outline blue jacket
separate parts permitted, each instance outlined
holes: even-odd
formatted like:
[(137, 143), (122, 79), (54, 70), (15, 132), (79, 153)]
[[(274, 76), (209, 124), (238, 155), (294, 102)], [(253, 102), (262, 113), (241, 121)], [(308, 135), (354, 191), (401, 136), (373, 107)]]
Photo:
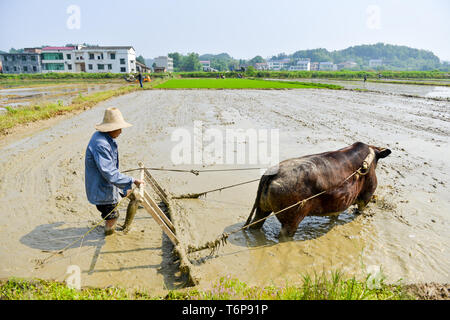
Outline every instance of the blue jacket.
[(86, 149), (85, 164), (85, 186), (87, 197), (89, 202), (96, 205), (111, 204), (116, 204), (119, 200), (119, 189), (122, 189), (125, 194), (132, 186), (134, 179), (119, 172), (119, 167), (118, 148), (116, 142), (106, 133), (97, 131), (93, 135)]

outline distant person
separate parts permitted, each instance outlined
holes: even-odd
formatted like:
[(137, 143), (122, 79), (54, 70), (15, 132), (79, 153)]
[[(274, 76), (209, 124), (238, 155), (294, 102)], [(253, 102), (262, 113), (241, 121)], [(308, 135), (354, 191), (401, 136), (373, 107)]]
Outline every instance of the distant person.
[[(130, 192), (133, 184), (139, 187), (144, 182), (123, 174), (119, 172), (119, 162), (118, 147), (115, 140), (121, 133), (123, 128), (131, 127), (132, 125), (124, 121), (123, 117), (119, 109), (115, 108), (109, 108), (105, 110), (103, 122), (95, 126), (97, 130), (92, 136), (86, 149), (85, 162), (85, 188), (88, 200), (92, 204), (96, 205), (97, 210), (101, 212), (101, 216), (105, 221), (105, 235), (109, 235), (114, 233), (116, 223), (119, 217), (119, 213), (116, 207), (119, 201), (119, 195), (125, 196)], [(121, 194), (119, 190), (123, 190)]]
[(139, 72), (139, 74), (137, 76), (138, 79), (140, 84), (141, 88), (143, 88), (143, 78), (141, 72)]
[(367, 75), (364, 75), (364, 84), (367, 80)]

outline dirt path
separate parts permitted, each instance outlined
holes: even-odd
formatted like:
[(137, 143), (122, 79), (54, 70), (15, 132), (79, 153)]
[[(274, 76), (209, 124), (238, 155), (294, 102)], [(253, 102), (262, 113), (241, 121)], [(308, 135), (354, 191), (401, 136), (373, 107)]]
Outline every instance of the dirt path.
[[(254, 91), (250, 90), (162, 91), (135, 92), (113, 99), (85, 112), (60, 122), (48, 129), (6, 145), (0, 145), (0, 277), (31, 276), (63, 280), (68, 265), (75, 264), (82, 268), (82, 285), (145, 287), (157, 291), (181, 286), (185, 280), (177, 271), (177, 265), (172, 260), (170, 243), (150, 217), (140, 208), (132, 231), (126, 236), (117, 235), (104, 239), (100, 229), (89, 235), (80, 249), (78, 244), (43, 268), (35, 270), (33, 259), (47, 257), (42, 251), (62, 248), (86, 231), (99, 216), (94, 207), (87, 202), (84, 190), (84, 151), (96, 123), (100, 122), (105, 108), (116, 105), (134, 126), (126, 130), (118, 140), (121, 158), (121, 169), (134, 168), (139, 160), (152, 167), (172, 167), (171, 153), (176, 143), (171, 141), (172, 130), (183, 127), (191, 131), (195, 120), (201, 120), (204, 128), (225, 129), (278, 128), (280, 133), (280, 160), (340, 148), (357, 141), (390, 148), (393, 152), (377, 169), (379, 184), (376, 203), (372, 203), (363, 215), (355, 216), (350, 209), (334, 221), (329, 218), (305, 218), (292, 241), (280, 243), (277, 236), (280, 226), (275, 218), (268, 219), (262, 231), (242, 232), (233, 235), (216, 256), (208, 258), (204, 253), (191, 256), (204, 286), (217, 277), (231, 275), (253, 284), (279, 283), (300, 281), (300, 273), (336, 269), (340, 269), (351, 275), (364, 276), (366, 271), (381, 267), (388, 280), (403, 278), (405, 282), (448, 282), (450, 266), (448, 226), (450, 209), (449, 182), (449, 158), (450, 112), (449, 103), (363, 92), (312, 90)], [(247, 217), (254, 200), (258, 184), (254, 183), (210, 195), (204, 199), (179, 201), (186, 210), (177, 214), (177, 230), (184, 243), (200, 244), (241, 226)], [(260, 172), (248, 171), (231, 173), (185, 174), (155, 172), (155, 176), (166, 189), (176, 194), (201, 191), (256, 178)]]

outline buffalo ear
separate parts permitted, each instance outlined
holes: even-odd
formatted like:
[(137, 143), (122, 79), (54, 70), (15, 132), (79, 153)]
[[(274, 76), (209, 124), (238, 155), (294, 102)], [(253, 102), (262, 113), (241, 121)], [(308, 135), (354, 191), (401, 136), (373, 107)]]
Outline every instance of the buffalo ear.
[(379, 150), (381, 151), (376, 152), (377, 156), (378, 159), (387, 157), (387, 156), (391, 154), (391, 150), (386, 148), (384, 149)]

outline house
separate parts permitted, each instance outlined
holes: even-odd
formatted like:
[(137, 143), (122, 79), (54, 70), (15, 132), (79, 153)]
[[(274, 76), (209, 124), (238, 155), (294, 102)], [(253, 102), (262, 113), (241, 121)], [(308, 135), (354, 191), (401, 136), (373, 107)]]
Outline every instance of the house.
[(154, 68), (153, 66), (153, 71), (156, 73), (163, 73), (167, 72), (167, 71), (166, 67), (159, 67), (155, 66)]
[(202, 66), (202, 70), (205, 71), (209, 71), (211, 67), (210, 65), (210, 61), (209, 60), (205, 60), (203, 61), (199, 61)]
[(369, 66), (372, 67), (378, 67), (382, 66), (383, 62), (382, 59), (373, 59), (369, 60)]
[(318, 71), (319, 69), (319, 62), (312, 62), (310, 66), (310, 70), (313, 71)]
[(333, 62), (319, 62), (319, 71), (333, 71), (337, 70), (337, 65), (333, 64)]
[(260, 63), (255, 63), (255, 69), (258, 70), (269, 70), (269, 66), (268, 63), (264, 62)]
[[(79, 45), (62, 47), (54, 46), (49, 46), (41, 48), (25, 48), (23, 53), (7, 54), (2, 54), (0, 59), (3, 63), (4, 69), (4, 73), (18, 73), (81, 72), (96, 73), (100, 72), (123, 73), (131, 73), (137, 71), (136, 52), (132, 46), (86, 46)], [(144, 70), (146, 65), (139, 66)]]
[(2, 72), (6, 74), (34, 73), (41, 73), (41, 57), (40, 53), (29, 49), (21, 53), (8, 53), (2, 54), (0, 58), (2, 66)]
[(282, 70), (286, 70), (289, 63), (290, 63), (290, 59), (282, 59), (280, 60), (270, 60), (267, 62), (269, 70), (275, 70), (277, 71)]
[(88, 47), (82, 47), (78, 50), (74, 51), (74, 62), (76, 65), (75, 72), (83, 72), (96, 73), (100, 72), (123, 73), (131, 73), (137, 71), (136, 54), (135, 49), (131, 46), (92, 46)]
[(136, 61), (136, 71), (138, 72), (145, 73), (149, 73), (151, 72), (151, 68), (146, 66), (147, 65), (140, 63), (142, 62)]
[(311, 64), (309, 59), (299, 59), (301, 60), (297, 60), (296, 64), (289, 67), (289, 70), (292, 71), (310, 71), (311, 69)]
[(74, 51), (77, 47), (52, 47), (43, 47), (41, 55), (42, 63), (42, 72), (46, 73), (51, 72), (74, 72), (74, 60), (73, 62), (74, 55)]
[(165, 68), (167, 72), (173, 72), (173, 58), (171, 58), (167, 56), (160, 56), (154, 59), (155, 68), (155, 70), (157, 66), (159, 68), (163, 67)]
[(359, 65), (355, 62), (351, 61), (348, 61), (344, 62), (337, 64), (338, 69), (340, 70), (344, 69), (348, 69), (357, 68), (358, 66)]

